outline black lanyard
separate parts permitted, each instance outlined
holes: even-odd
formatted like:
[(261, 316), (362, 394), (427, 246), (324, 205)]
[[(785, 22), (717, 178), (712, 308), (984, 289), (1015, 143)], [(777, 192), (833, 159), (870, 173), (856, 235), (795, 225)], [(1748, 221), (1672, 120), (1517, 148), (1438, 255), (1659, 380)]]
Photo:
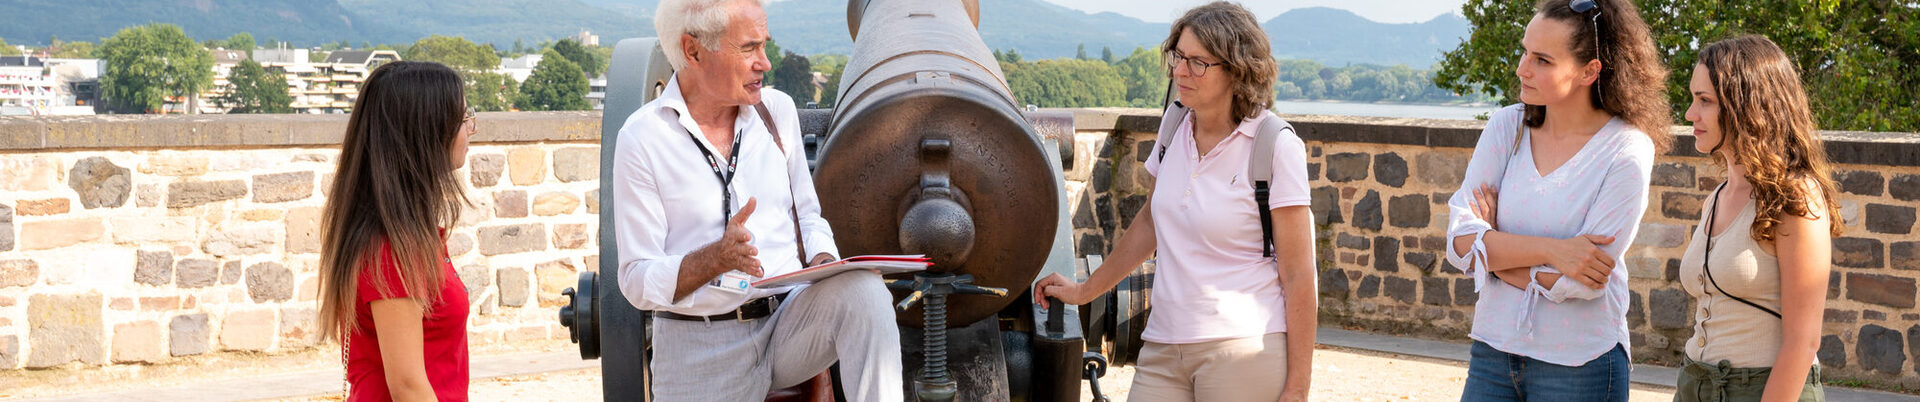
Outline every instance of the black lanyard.
[(689, 130), (685, 130), (689, 137), (706, 158), (714, 175), (721, 185), (723, 197), (722, 209), (723, 213), (723, 222), (731, 219), (731, 193), (730, 184), (734, 177), (740, 151), (741, 139), (744, 133), (736, 133), (733, 139), (727, 163), (723, 173), (719, 160), (706, 147), (701, 145), (700, 139)]

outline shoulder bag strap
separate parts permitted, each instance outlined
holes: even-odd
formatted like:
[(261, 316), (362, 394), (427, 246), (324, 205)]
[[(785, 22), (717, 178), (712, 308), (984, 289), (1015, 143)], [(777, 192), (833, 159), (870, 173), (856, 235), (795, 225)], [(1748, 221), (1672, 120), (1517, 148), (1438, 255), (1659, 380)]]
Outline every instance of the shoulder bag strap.
[[(797, 214), (797, 206), (798, 200), (797, 193), (793, 193), (792, 178), (790, 174), (789, 178), (790, 202), (790, 214), (794, 227), (794, 233), (798, 258), (802, 268), (809, 266), (801, 228), (801, 222)], [(785, 148), (778, 128), (767, 107), (763, 103), (756, 103), (754, 107), (763, 123), (767, 126), (768, 130), (777, 146), (781, 149), (783, 156), (791, 157)]]

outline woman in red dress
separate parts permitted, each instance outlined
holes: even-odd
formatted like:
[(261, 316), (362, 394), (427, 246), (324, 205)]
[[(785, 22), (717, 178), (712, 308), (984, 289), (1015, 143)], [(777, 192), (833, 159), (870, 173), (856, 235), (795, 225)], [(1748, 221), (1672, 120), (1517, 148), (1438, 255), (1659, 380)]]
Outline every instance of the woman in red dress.
[(462, 205), (468, 202), (454, 171), (464, 165), (468, 137), (474, 132), (473, 113), (465, 108), (463, 83), (452, 69), (437, 63), (401, 61), (385, 64), (371, 73), (352, 109), (322, 221), (324, 234), (320, 269), (323, 340), (339, 336), (349, 387), (348, 401), (427, 400), (458, 401), (467, 400), (468, 374), (467, 320), (469, 308), (465, 289), (447, 256), (444, 227), (456, 222)]

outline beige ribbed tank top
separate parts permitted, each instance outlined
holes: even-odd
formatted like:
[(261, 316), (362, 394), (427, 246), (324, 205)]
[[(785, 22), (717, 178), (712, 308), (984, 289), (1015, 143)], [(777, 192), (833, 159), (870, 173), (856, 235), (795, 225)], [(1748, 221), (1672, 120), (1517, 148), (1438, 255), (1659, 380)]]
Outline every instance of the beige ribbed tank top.
[(1708, 265), (1720, 288), (1715, 288), (1702, 267), (1709, 231), (1706, 216), (1717, 207), (1719, 190), (1716, 190), (1703, 208), (1702, 218), (1692, 236), (1681, 259), (1679, 276), (1684, 288), (1696, 301), (1694, 333), (1685, 346), (1686, 356), (1696, 361), (1713, 364), (1727, 359), (1733, 367), (1772, 368), (1781, 344), (1782, 322), (1779, 318), (1726, 296), (1721, 290), (1775, 311), (1780, 311), (1781, 288), (1778, 261), (1775, 255), (1764, 249), (1751, 237), (1751, 225), (1755, 217), (1755, 201), (1750, 198), (1737, 216), (1714, 218), (1729, 221), (1725, 231), (1711, 238), (1713, 245)]

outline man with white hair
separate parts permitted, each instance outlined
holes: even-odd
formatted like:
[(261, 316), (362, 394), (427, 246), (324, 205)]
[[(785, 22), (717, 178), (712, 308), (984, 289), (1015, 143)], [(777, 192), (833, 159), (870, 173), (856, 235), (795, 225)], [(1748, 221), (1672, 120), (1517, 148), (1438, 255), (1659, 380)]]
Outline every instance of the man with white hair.
[(639, 309), (652, 311), (653, 395), (661, 401), (759, 401), (769, 390), (795, 386), (823, 372), (837, 360), (846, 397), (858, 401), (899, 401), (903, 392), (899, 337), (890, 306), (891, 298), (877, 273), (852, 271), (803, 286), (760, 289), (745, 285), (752, 280), (780, 275), (832, 260), (838, 255), (831, 228), (823, 218), (806, 161), (796, 112), (789, 95), (762, 86), (762, 75), (771, 68), (763, 49), (769, 38), (763, 0), (665, 0), (654, 18), (664, 52), (676, 71), (661, 96), (638, 109), (622, 127), (616, 146), (611, 187), (619, 203), (615, 206), (620, 290)]

